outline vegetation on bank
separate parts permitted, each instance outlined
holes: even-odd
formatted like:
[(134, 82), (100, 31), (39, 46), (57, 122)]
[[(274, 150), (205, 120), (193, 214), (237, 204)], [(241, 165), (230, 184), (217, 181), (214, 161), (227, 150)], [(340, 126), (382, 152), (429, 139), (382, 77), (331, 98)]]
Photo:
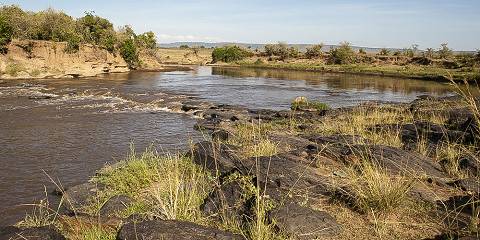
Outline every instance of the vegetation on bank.
[(404, 77), (431, 80), (448, 80), (452, 78), (458, 81), (469, 80), (467, 81), (480, 80), (480, 51), (474, 54), (468, 53), (460, 53), (456, 54), (446, 44), (442, 44), (438, 50), (430, 49), (423, 51), (419, 50), (417, 44), (402, 51), (391, 52), (387, 49), (382, 49), (377, 53), (368, 53), (361, 49), (356, 52), (348, 42), (344, 42), (326, 52), (323, 51), (324, 44), (313, 45), (302, 52), (284, 43), (266, 45), (263, 51), (252, 51), (235, 46), (228, 47), (239, 50), (230, 52), (228, 59), (223, 60), (216, 55), (224, 49), (214, 50), (213, 58), (215, 62), (221, 61), (245, 67), (269, 68), (329, 72), (339, 72), (369, 74)]
[[(84, 17), (76, 19), (62, 12), (50, 8), (46, 10), (37, 12), (24, 11), (19, 7), (15, 5), (0, 7), (0, 52), (5, 54), (7, 50), (7, 46), (12, 39), (29, 40), (42, 40), (58, 42), (67, 42), (67, 48), (64, 50), (69, 53), (76, 53), (80, 48), (80, 44), (92, 44), (104, 49), (112, 53), (119, 52), (131, 68), (136, 68), (140, 65), (139, 56), (140, 51), (144, 51), (148, 52), (156, 48), (156, 38), (154, 32), (148, 32), (140, 34), (136, 34), (129, 26), (122, 26), (117, 31), (109, 20), (96, 15), (92, 12), (86, 12)], [(24, 49), (28, 52), (28, 46)]]

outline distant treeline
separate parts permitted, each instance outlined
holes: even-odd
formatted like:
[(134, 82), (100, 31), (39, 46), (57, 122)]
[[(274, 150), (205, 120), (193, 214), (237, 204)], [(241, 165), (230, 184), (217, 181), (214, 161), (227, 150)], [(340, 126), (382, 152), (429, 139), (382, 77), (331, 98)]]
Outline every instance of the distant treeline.
[(20, 7), (13, 5), (8, 6), (2, 6), (0, 9), (0, 52), (4, 54), (8, 51), (7, 46), (13, 39), (36, 40), (43, 40), (61, 42), (67, 42), (66, 52), (73, 53), (79, 50), (81, 44), (86, 43), (98, 46), (112, 53), (118, 51), (126, 61), (132, 68), (136, 67), (139, 63), (138, 54), (141, 49), (152, 49), (156, 48), (156, 38), (154, 32), (148, 32), (137, 35), (130, 26), (123, 26), (116, 30), (113, 25), (109, 20), (96, 15), (92, 12), (85, 12), (85, 16), (76, 19), (62, 12), (50, 8), (46, 10), (37, 12), (24, 11)]
[(430, 48), (423, 51), (418, 49), (418, 45), (413, 45), (408, 49), (393, 51), (385, 48), (374, 54), (368, 54), (362, 47), (357, 51), (347, 42), (342, 42), (337, 46), (329, 49), (329, 51), (323, 52), (324, 45), (320, 44), (312, 45), (303, 52), (299, 51), (296, 47), (290, 46), (286, 43), (270, 44), (265, 45), (263, 50), (244, 48), (234, 45), (214, 48), (212, 56), (214, 62), (221, 61), (226, 62), (230, 62), (242, 60), (253, 55), (269, 57), (270, 60), (278, 60), (283, 61), (287, 59), (303, 58), (312, 59), (323, 59), (330, 64), (340, 64), (363, 63), (373, 62), (377, 56), (380, 57), (401, 57), (408, 58), (425, 65), (435, 59), (457, 61), (464, 66), (471, 66), (480, 64), (480, 50), (476, 53), (466, 53), (456, 54), (446, 43), (441, 45), (437, 50)]

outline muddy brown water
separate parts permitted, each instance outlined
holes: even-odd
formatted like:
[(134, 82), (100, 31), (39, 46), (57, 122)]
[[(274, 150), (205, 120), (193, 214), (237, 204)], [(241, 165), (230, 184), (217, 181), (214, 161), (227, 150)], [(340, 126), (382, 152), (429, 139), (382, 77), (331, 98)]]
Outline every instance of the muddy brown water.
[(193, 71), (155, 72), (133, 72), (126, 74), (113, 74), (95, 78), (46, 80), (5, 80), (0, 83), (0, 204), (0, 225), (12, 224), (21, 219), (28, 208), (22, 204), (29, 204), (44, 198), (44, 185), (49, 193), (54, 187), (47, 174), (65, 187), (84, 182), (106, 163), (112, 163), (125, 157), (132, 142), (138, 152), (152, 144), (160, 151), (171, 152), (187, 150), (189, 142), (206, 138), (192, 129), (196, 120), (188, 115), (168, 111), (164, 106), (166, 101), (180, 101), (191, 98), (213, 102), (240, 105), (253, 108), (286, 109), (295, 96), (303, 96), (324, 102), (334, 107), (351, 106), (367, 101), (408, 102), (423, 94), (443, 96), (452, 94), (452, 88), (446, 84), (425, 81), (340, 74), (328, 74), (294, 71), (247, 69), (208, 67), (196, 67)]

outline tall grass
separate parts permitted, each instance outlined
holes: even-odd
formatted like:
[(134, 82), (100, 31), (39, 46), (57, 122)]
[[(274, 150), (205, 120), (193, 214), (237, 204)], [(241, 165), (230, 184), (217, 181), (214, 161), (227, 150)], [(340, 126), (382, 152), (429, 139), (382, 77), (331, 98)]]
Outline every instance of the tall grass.
[(155, 183), (148, 190), (148, 195), (152, 197), (152, 202), (154, 214), (169, 219), (182, 220), (194, 222), (198, 222), (203, 221), (199, 207), (204, 201), (210, 191), (211, 182), (208, 174), (199, 167), (191, 162), (191, 159), (184, 157), (167, 155), (161, 159), (161, 164), (158, 165), (157, 172), (155, 178)]
[(44, 190), (45, 194), (45, 198), (41, 200), (35, 204), (29, 204), (26, 206), (31, 206), (32, 208), (31, 212), (27, 213), (26, 214), (23, 220), (16, 224), (17, 226), (29, 228), (27, 227), (39, 227), (53, 225), (56, 221), (58, 217), (58, 209), (54, 210), (50, 205), (47, 194), (46, 187)]
[(146, 149), (147, 150), (138, 156), (133, 149), (126, 160), (117, 164), (117, 165), (104, 168), (100, 172), (93, 180), (106, 186), (104, 195), (112, 196), (121, 194), (130, 196), (142, 202), (138, 202), (126, 210), (131, 214), (148, 209), (148, 214), (168, 219), (174, 219), (195, 222), (203, 222), (199, 208), (203, 201), (211, 190), (212, 186), (212, 180), (210, 175), (198, 166), (194, 164), (190, 158), (180, 155), (165, 154), (161, 155), (150, 147)]
[(414, 182), (406, 177), (400, 176), (392, 176), (389, 174), (379, 166), (369, 159), (363, 159), (358, 169), (350, 169), (348, 172), (348, 186), (353, 194), (352, 198), (357, 208), (363, 212), (367, 213), (372, 212), (389, 212), (401, 206), (407, 198), (407, 194)]

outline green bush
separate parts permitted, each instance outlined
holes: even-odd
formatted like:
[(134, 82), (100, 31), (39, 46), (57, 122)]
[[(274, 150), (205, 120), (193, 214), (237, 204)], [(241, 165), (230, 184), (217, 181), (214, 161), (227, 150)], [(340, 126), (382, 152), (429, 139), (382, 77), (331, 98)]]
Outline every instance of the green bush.
[(336, 64), (349, 64), (354, 62), (355, 58), (355, 53), (348, 42), (342, 42), (338, 47), (334, 48), (332, 48), (329, 52), (329, 63)]
[(7, 45), (11, 42), (12, 37), (13, 33), (13, 29), (6, 20), (4, 16), (0, 15), (0, 53), (4, 54), (7, 53), (8, 49)]
[(179, 48), (182, 49), (187, 49), (190, 47), (188, 45), (182, 44), (184, 45), (180, 45)]
[(245, 49), (238, 46), (227, 46), (223, 47), (215, 48), (212, 53), (212, 59), (214, 63), (220, 61), (228, 63), (228, 62), (232, 62), (242, 60), (253, 55), (251, 52)]
[(106, 19), (100, 17), (88, 12), (87, 11), (85, 16), (77, 20), (77, 27), (79, 31), (82, 35), (84, 40), (88, 43), (95, 44), (100, 46), (113, 53), (116, 41), (116, 33), (111, 22)]
[(298, 49), (294, 48), (295, 47), (290, 47), (285, 43), (279, 43), (277, 44), (269, 44), (265, 45), (264, 50), (264, 54), (267, 56), (278, 56), (281, 60), (285, 60), (285, 59), (298, 57), (299, 53)]
[(379, 55), (386, 56), (390, 55), (390, 51), (388, 49), (384, 48), (382, 48), (379, 53)]
[(25, 71), (25, 67), (23, 65), (16, 63), (11, 63), (6, 66), (5, 73), (9, 75), (14, 77), (18, 75), (19, 72)]
[(291, 104), (291, 109), (294, 110), (314, 110), (319, 111), (328, 110), (329, 108), (330, 107), (326, 104), (321, 102), (315, 101), (310, 101), (305, 97), (297, 97)]
[(134, 40), (130, 39), (128, 39), (121, 45), (120, 49), (120, 53), (123, 58), (127, 63), (130, 68), (137, 68), (139, 65), (139, 59), (136, 44), (135, 46)]
[(323, 54), (323, 53), (322, 49), (324, 45), (322, 44), (316, 44), (306, 49), (306, 51), (305, 56), (310, 59), (321, 57)]

